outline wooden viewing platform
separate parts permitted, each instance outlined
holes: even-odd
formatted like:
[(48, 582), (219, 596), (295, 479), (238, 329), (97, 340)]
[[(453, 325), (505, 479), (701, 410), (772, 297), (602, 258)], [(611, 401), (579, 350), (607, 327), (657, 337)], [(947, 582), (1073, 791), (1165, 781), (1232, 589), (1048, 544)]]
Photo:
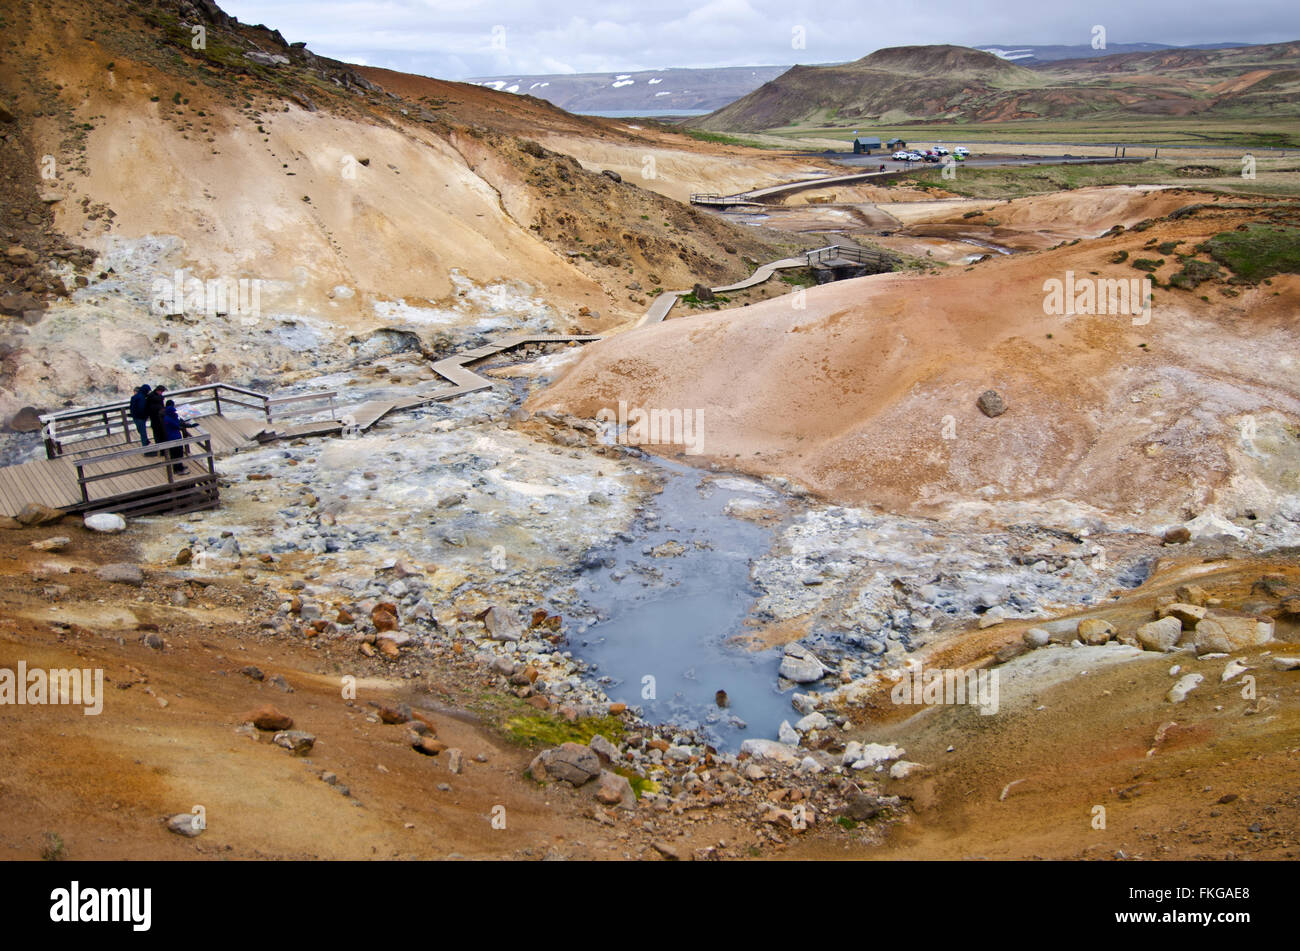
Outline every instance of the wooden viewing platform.
[[(33, 503), (75, 514), (111, 512), (128, 517), (168, 512), (177, 513), (213, 508), (219, 504), (219, 482), (215, 457), (283, 439), (351, 434), (367, 430), (390, 413), (491, 388), (494, 384), (465, 365), (532, 343), (586, 342), (600, 339), (593, 335), (515, 335), (436, 361), (431, 368), (450, 385), (412, 389), (410, 395), (390, 400), (375, 400), (339, 410), (337, 391), (316, 391), (290, 396), (274, 396), (224, 382), (166, 391), (177, 407), (198, 410), (187, 422), (192, 434), (178, 440), (142, 447), (126, 401), (41, 415), (46, 458), (0, 468), (0, 514), (13, 517)], [(172, 460), (167, 451), (180, 448), (184, 458)], [(185, 472), (174, 472), (174, 462), (184, 464)]]

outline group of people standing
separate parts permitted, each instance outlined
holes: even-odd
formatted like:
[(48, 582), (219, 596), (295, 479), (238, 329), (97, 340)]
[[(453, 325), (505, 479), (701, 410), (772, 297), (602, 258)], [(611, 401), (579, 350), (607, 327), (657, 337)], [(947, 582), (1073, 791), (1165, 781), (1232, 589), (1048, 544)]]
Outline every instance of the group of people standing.
[[(166, 387), (162, 385), (155, 386), (141, 385), (130, 400), (130, 412), (143, 446), (150, 445), (149, 432), (151, 428), (155, 445), (185, 438), (189, 424), (181, 420), (173, 400), (165, 398)], [(173, 446), (166, 451), (172, 460), (179, 460), (184, 456), (185, 446)], [(188, 470), (181, 462), (175, 462), (172, 470), (177, 473), (184, 473)], [(148, 453), (152, 456), (159, 453)]]

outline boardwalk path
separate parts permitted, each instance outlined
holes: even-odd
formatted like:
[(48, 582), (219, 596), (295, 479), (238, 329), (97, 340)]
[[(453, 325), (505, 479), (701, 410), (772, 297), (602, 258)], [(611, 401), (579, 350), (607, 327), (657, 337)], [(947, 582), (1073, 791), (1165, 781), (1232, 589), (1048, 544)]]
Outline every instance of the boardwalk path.
[[(221, 383), (172, 392), (179, 406), (211, 403), (215, 410), (193, 419), (196, 434), (185, 440), (187, 475), (170, 474), (166, 460), (147, 457), (135, 443), (134, 427), (129, 424), (124, 402), (86, 410), (68, 411), (44, 417), (48, 458), (0, 468), (0, 515), (16, 516), (30, 503), (71, 512), (112, 511), (146, 514), (156, 511), (184, 511), (216, 505), (215, 457), (273, 441), (365, 431), (391, 413), (492, 388), (493, 382), (471, 370), (467, 365), (531, 343), (589, 342), (600, 338), (593, 335), (516, 335), (436, 361), (431, 368), (451, 385), (412, 388), (406, 396), (335, 408), (333, 392), (278, 399)], [(292, 421), (274, 418), (272, 406), (328, 399), (328, 407), (314, 413), (318, 418)], [(263, 412), (256, 416), (231, 416), (222, 410), (232, 404)]]

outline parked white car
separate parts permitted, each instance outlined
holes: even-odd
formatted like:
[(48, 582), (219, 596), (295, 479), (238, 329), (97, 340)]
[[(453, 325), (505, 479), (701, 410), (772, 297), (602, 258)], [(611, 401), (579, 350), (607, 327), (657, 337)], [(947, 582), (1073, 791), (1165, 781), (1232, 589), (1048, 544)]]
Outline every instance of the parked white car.
[(899, 151), (892, 154), (892, 159), (896, 161), (911, 161), (909, 152)]
[(971, 151), (963, 146), (959, 146), (954, 150), (956, 155), (969, 156)]
[(915, 151), (908, 152), (908, 160), (911, 161), (919, 162), (924, 160), (924, 156), (920, 153)]
[(948, 155), (950, 151), (946, 148), (941, 146), (937, 146), (932, 150), (936, 153), (941, 156)]

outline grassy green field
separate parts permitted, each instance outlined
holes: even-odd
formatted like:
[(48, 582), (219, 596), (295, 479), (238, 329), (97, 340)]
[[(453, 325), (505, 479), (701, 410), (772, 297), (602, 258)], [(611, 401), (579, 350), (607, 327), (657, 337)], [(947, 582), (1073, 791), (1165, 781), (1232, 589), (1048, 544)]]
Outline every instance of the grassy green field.
[[(1245, 195), (1300, 197), (1300, 155), (1293, 159), (1258, 161), (1255, 179), (1242, 179), (1240, 162), (1172, 161), (1154, 160), (1136, 164), (1001, 167), (997, 168), (959, 167), (954, 179), (944, 179), (939, 168), (920, 171), (913, 177), (917, 183), (972, 198), (1013, 198), (1092, 186), (1113, 185), (1177, 185), (1203, 190)], [(1208, 168), (1216, 168), (1220, 174), (1205, 174)]]
[(886, 141), (897, 136), (911, 143), (948, 142), (968, 145), (1010, 143), (1040, 146), (1054, 144), (1144, 147), (1183, 146), (1211, 149), (1300, 148), (1300, 121), (1290, 118), (1275, 120), (1256, 118), (1231, 119), (1161, 118), (1065, 120), (1046, 119), (982, 123), (956, 123), (952, 122), (807, 126), (771, 129), (751, 134), (699, 133), (699, 137), (719, 135), (715, 141), (771, 147), (783, 144), (788, 148), (821, 151), (828, 147), (828, 142), (851, 143), (855, 129), (860, 135), (877, 136)]

